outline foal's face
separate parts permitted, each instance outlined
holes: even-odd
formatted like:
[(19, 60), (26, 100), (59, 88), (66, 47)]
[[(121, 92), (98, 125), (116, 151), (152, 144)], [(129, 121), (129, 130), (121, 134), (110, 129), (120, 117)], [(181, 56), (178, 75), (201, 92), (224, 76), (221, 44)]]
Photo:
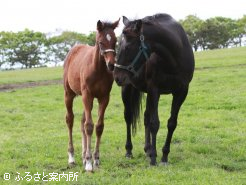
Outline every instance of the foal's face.
[(98, 39), (98, 43), (100, 50), (101, 55), (104, 57), (105, 61), (107, 66), (110, 71), (113, 71), (115, 62), (115, 52), (116, 40), (117, 42), (116, 37), (113, 31), (114, 30), (106, 30), (100, 33), (99, 32)]
[(115, 58), (115, 48), (117, 40), (114, 31), (114, 29), (117, 27), (119, 20), (111, 24), (107, 23), (103, 23), (100, 21), (98, 21), (97, 27), (98, 33), (97, 31), (96, 42), (100, 49), (100, 54), (103, 56), (107, 66), (108, 70), (112, 71), (114, 70)]

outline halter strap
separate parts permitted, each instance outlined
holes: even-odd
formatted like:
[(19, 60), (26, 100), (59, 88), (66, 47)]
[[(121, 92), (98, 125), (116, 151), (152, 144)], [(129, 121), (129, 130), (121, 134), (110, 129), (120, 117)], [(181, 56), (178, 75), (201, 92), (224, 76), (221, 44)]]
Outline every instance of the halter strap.
[(107, 50), (103, 50), (103, 53), (111, 52), (115, 52), (115, 50), (113, 49), (105, 49)]
[(101, 56), (102, 55), (106, 53), (111, 52), (115, 53), (115, 50), (113, 49), (106, 49), (104, 50), (100, 49)]
[(139, 49), (139, 50), (136, 56), (133, 60), (131, 64), (127, 66), (116, 64), (114, 64), (115, 67), (126, 70), (134, 74), (135, 75), (137, 75), (139, 71), (140, 68), (136, 69), (136, 64), (139, 63), (139, 59), (142, 54), (143, 54), (147, 62), (148, 58), (149, 60), (148, 52), (148, 48), (144, 42), (144, 35), (142, 34), (141, 33), (140, 38), (141, 43)]

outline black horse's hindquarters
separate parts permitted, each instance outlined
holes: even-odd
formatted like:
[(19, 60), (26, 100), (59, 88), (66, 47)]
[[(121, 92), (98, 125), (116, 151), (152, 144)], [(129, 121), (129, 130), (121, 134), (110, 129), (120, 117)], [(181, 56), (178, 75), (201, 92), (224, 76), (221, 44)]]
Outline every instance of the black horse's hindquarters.
[[(114, 72), (115, 79), (118, 85), (123, 85), (122, 90), (122, 98), (125, 108), (124, 113), (124, 117), (127, 125), (126, 156), (132, 156), (131, 127), (136, 128), (136, 124), (139, 114), (134, 114), (134, 112), (139, 112), (141, 101), (141, 91), (147, 92), (146, 108), (144, 114), (145, 136), (145, 145), (144, 149), (146, 153), (151, 158), (150, 164), (155, 166), (157, 153), (156, 150), (156, 135), (159, 129), (158, 103), (160, 94), (172, 93), (173, 97), (170, 117), (167, 124), (168, 131), (165, 143), (162, 149), (163, 154), (161, 162), (166, 163), (168, 162), (168, 155), (170, 151), (170, 145), (173, 133), (177, 125), (178, 114), (181, 106), (185, 100), (188, 93), (188, 87), (193, 75), (194, 67), (194, 58), (192, 50), (187, 37), (183, 29), (171, 16), (164, 14), (159, 14), (147, 17), (141, 20), (130, 21), (125, 17), (122, 18), (125, 25), (123, 32), (123, 36), (125, 37), (120, 44), (119, 58), (117, 62), (118, 67)], [(165, 51), (164, 55), (158, 53), (158, 50), (152, 52), (149, 60), (145, 63), (146, 59), (142, 57), (138, 60), (145, 66), (145, 70), (140, 69), (139, 76), (137, 77), (132, 74), (130, 70), (123, 66), (132, 66), (127, 59), (137, 57), (137, 49), (140, 45), (136, 45), (136, 42), (131, 42), (133, 36), (140, 36), (142, 32), (152, 43), (156, 43), (163, 47), (158, 48)], [(125, 46), (132, 47), (132, 49), (126, 50)]]

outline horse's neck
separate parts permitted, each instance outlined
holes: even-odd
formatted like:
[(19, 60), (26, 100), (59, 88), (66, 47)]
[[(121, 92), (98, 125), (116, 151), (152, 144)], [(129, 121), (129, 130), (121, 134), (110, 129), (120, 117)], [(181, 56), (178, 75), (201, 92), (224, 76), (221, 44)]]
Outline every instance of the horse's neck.
[(103, 70), (105, 67), (105, 63), (104, 58), (100, 53), (100, 48), (98, 46), (94, 46), (94, 55), (93, 60), (94, 68), (97, 70)]

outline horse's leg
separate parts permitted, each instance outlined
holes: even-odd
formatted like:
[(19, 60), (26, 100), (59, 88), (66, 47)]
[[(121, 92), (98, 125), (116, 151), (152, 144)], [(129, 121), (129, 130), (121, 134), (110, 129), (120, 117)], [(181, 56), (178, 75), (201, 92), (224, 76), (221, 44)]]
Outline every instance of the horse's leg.
[(94, 155), (94, 166), (99, 166), (99, 150), (100, 142), (104, 127), (104, 117), (105, 111), (109, 101), (109, 96), (102, 98), (98, 100), (99, 104), (98, 117), (98, 121), (96, 127), (96, 141)]
[(82, 94), (82, 98), (84, 106), (85, 117), (84, 128), (87, 139), (86, 153), (85, 158), (85, 170), (87, 171), (91, 171), (93, 170), (92, 163), (91, 144), (91, 137), (93, 132), (93, 128), (95, 126), (93, 125), (91, 113), (93, 105), (93, 101), (94, 97), (90, 95), (87, 91), (83, 91)]
[(67, 111), (66, 116), (66, 122), (68, 129), (69, 142), (68, 143), (68, 163), (70, 164), (74, 164), (75, 162), (74, 155), (74, 151), (72, 135), (73, 124), (74, 120), (73, 108), (73, 102), (75, 95), (73, 93), (69, 93), (66, 91), (65, 90), (64, 98)]
[(178, 114), (181, 106), (183, 103), (187, 95), (188, 91), (188, 87), (187, 87), (178, 92), (174, 93), (173, 92), (173, 97), (171, 111), (171, 115), (168, 121), (167, 125), (168, 131), (165, 143), (162, 149), (163, 155), (161, 161), (164, 165), (166, 165), (168, 161), (168, 155), (170, 151), (170, 145), (173, 133), (177, 125)]
[(127, 131), (127, 135), (125, 147), (126, 151), (126, 156), (127, 158), (131, 158), (132, 156), (132, 149), (133, 147), (131, 139), (131, 124), (130, 120), (131, 114), (131, 101), (130, 103), (131, 90), (132, 86), (128, 85), (129, 86), (123, 86), (122, 89), (122, 100), (124, 104), (124, 118), (126, 123)]
[(85, 124), (85, 112), (83, 112), (81, 121), (81, 125), (82, 139), (82, 157), (83, 165), (87, 164), (86, 163), (86, 156), (85, 158), (86, 154), (87, 142), (87, 138), (86, 136), (84, 124)]
[(146, 108), (144, 115), (144, 119), (145, 131), (145, 143), (144, 150), (147, 156), (150, 157), (151, 146), (150, 139), (151, 139), (150, 136), (150, 130), (149, 126), (150, 120), (150, 116), (149, 111), (147, 105)]
[(157, 155), (156, 146), (156, 136), (159, 129), (159, 125), (160, 125), (159, 121), (158, 112), (158, 104), (160, 95), (157, 89), (155, 88), (148, 90), (147, 101), (147, 110), (149, 110), (149, 122), (148, 124), (151, 136), (151, 145), (150, 156), (151, 162), (150, 160), (150, 165), (156, 165), (156, 159)]

